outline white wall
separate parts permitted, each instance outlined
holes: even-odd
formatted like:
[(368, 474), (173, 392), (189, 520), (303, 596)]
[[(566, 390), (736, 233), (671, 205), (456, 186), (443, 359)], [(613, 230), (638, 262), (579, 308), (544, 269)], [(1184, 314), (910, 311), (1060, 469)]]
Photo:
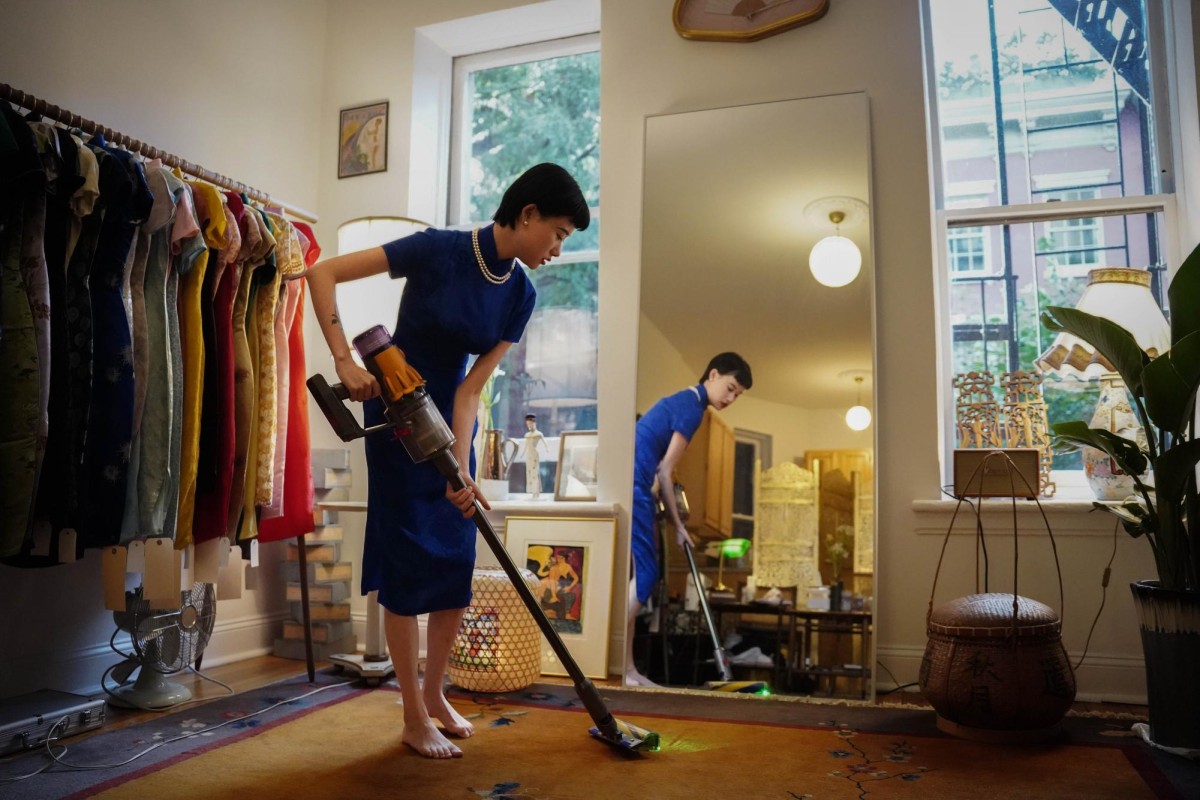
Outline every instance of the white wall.
[[(203, 3), (109, 0), (103, 4), (71, 0), (6, 0), (0, 29), (0, 81), (61, 107), (309, 210), (317, 208), (318, 173), (313, 167), (320, 109), (316, 101), (322, 84), (324, 0), (213, 0)], [(0, 697), (47, 687), (87, 693), (96, 692), (104, 668), (120, 660), (107, 646), (114, 627), (111, 614), (103, 610), (98, 550), (79, 562), (43, 570), (20, 570), (0, 565), (0, 611), (6, 621), (0, 633)], [(278, 569), (284, 542), (262, 546), (262, 567), (247, 571), (248, 584), (264, 588), (246, 592), (241, 600), (219, 601), (216, 631), (203, 660), (209, 665), (268, 651), (286, 612)]]

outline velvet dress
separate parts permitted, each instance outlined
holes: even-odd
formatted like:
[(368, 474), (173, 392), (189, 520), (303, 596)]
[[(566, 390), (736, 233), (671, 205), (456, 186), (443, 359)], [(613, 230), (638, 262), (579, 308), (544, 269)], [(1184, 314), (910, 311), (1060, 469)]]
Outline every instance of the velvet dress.
[[(489, 352), (501, 341), (518, 342), (534, 308), (536, 293), (525, 271), (517, 265), (506, 282), (497, 286), (483, 277), (468, 232), (430, 229), (384, 245), (392, 278), (407, 278), (392, 339), (423, 377), (430, 397), (450, 425), (455, 391), (465, 376), (468, 357)], [(413, 464), (401, 442), (388, 432), (367, 436), (368, 502), (361, 585), (363, 594), (378, 589), (378, 601), (391, 612), (405, 616), (466, 607), (470, 602), (476, 538), (475, 527), (445, 496), (447, 483), (431, 463)], [(479, 230), (479, 248), (489, 271), (498, 277), (509, 271), (512, 261), (498, 261), (492, 225)], [(383, 422), (383, 403), (375, 397), (363, 406), (367, 426)]]

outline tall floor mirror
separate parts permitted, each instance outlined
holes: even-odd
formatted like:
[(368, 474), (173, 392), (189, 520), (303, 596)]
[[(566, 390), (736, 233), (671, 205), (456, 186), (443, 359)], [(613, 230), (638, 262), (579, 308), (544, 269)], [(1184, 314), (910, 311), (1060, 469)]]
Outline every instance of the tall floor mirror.
[[(646, 118), (637, 409), (643, 415), (658, 399), (697, 383), (712, 355), (730, 350), (740, 353), (752, 367), (753, 388), (727, 409), (707, 412), (675, 475), (686, 495), (702, 590), (695, 586), (685, 554), (670, 532), (660, 537), (661, 583), (635, 624), (634, 659), (640, 672), (661, 686), (698, 688), (722, 677), (699, 592), (708, 600), (717, 640), (728, 656), (734, 681), (760, 681), (771, 694), (873, 699), (874, 473), (875, 420), (851, 429), (846, 412), (855, 405), (874, 411), (873, 269), (868, 102), (864, 93), (853, 93), (661, 115)], [(851, 269), (856, 248), (862, 261), (855, 277), (816, 278), (811, 253), (841, 248), (827, 269)]]

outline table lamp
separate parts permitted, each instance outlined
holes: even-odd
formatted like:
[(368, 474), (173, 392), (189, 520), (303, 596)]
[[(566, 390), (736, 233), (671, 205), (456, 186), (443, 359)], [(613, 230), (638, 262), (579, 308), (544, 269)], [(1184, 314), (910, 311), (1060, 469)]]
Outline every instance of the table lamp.
[[(1128, 331), (1140, 347), (1153, 358), (1170, 348), (1170, 327), (1150, 290), (1151, 274), (1145, 269), (1104, 267), (1091, 270), (1087, 287), (1076, 306), (1078, 310), (1109, 320)], [(1067, 332), (1060, 332), (1046, 350), (1034, 361), (1038, 369), (1061, 378), (1071, 377), (1083, 381), (1100, 380), (1100, 396), (1089, 427), (1105, 429), (1131, 440), (1141, 442), (1145, 433), (1131, 406), (1123, 381), (1111, 363), (1089, 343)], [(1085, 473), (1096, 498), (1102, 500), (1122, 500), (1135, 492), (1132, 477), (1120, 472), (1105, 454), (1093, 448), (1084, 448), (1082, 455)]]
[(728, 538), (728, 539), (712, 542), (706, 547), (705, 554), (711, 556), (719, 556), (719, 562), (718, 579), (714, 591), (731, 591), (732, 587), (726, 586), (723, 582), (723, 568), (726, 557), (733, 558), (740, 558), (747, 553), (751, 545), (751, 540), (743, 538)]

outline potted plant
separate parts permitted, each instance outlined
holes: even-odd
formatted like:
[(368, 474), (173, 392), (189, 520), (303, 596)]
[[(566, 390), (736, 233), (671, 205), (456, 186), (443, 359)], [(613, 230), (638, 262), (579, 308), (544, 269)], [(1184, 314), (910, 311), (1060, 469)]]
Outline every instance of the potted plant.
[(1153, 551), (1158, 579), (1135, 581), (1131, 585), (1139, 617), (1146, 668), (1151, 741), (1163, 746), (1200, 750), (1200, 680), (1196, 679), (1200, 665), (1200, 498), (1197, 493), (1196, 469), (1200, 456), (1195, 404), (1200, 375), (1200, 245), (1184, 261), (1168, 288), (1171, 329), (1171, 349), (1153, 358), (1142, 351), (1128, 331), (1109, 321), (1068, 307), (1051, 307), (1042, 312), (1042, 323), (1052, 331), (1067, 331), (1092, 345), (1121, 374), (1146, 433), (1145, 447), (1108, 431), (1090, 428), (1081, 420), (1054, 424), (1056, 450), (1095, 447), (1109, 456), (1121, 470), (1134, 478), (1136, 495), (1116, 503), (1095, 503), (1096, 507), (1119, 517), (1127, 534), (1145, 539)]

